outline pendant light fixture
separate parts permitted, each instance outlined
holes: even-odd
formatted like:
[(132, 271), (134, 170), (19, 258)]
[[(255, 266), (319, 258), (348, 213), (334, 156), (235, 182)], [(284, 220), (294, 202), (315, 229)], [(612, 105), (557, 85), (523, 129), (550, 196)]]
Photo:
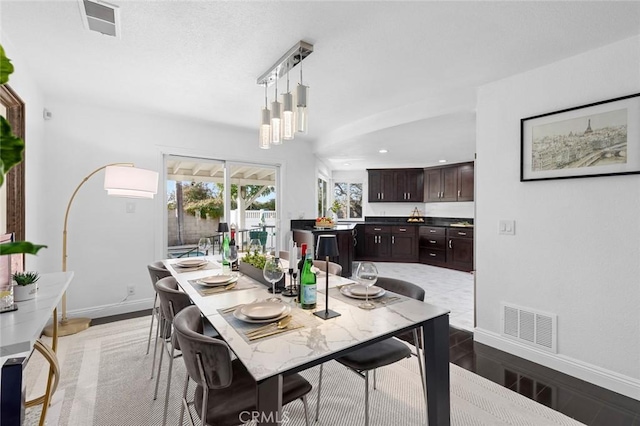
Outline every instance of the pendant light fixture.
[[(257, 83), (265, 86), (265, 107), (262, 111), (262, 119), (260, 133), (260, 148), (267, 149), (272, 145), (280, 145), (285, 140), (290, 140), (294, 138), (296, 132), (307, 133), (308, 86), (303, 85), (301, 68), (300, 73), (300, 82), (296, 90), (296, 98), (289, 90), (289, 71), (301, 62), (313, 52), (313, 45), (303, 41), (299, 41), (288, 51), (270, 68), (257, 79)], [(287, 73), (287, 92), (282, 95), (282, 103), (278, 102), (277, 80)], [(271, 105), (272, 109), (268, 110), (267, 93), (267, 87), (275, 83), (275, 98)]]
[(282, 104), (278, 100), (277, 81), (278, 77), (276, 74), (275, 87), (275, 95), (271, 110), (271, 143), (274, 145), (282, 145), (282, 118)]
[(300, 133), (306, 134), (308, 129), (308, 116), (307, 112), (308, 96), (308, 91), (309, 87), (304, 85), (303, 82), (302, 64), (300, 64), (300, 82), (297, 87), (296, 94), (296, 103), (297, 107), (296, 112), (296, 131)]
[(260, 128), (259, 141), (259, 147), (262, 149), (270, 149), (271, 127), (270, 122), (271, 118), (271, 114), (268, 108), (267, 82), (264, 83), (265, 91), (265, 105), (262, 111), (262, 119)]
[(286, 74), (287, 78), (287, 92), (282, 95), (283, 99), (282, 125), (283, 139), (286, 140), (293, 140), (295, 136), (295, 121), (293, 105), (293, 96), (290, 91), (289, 86), (289, 71), (290, 67), (288, 65)]

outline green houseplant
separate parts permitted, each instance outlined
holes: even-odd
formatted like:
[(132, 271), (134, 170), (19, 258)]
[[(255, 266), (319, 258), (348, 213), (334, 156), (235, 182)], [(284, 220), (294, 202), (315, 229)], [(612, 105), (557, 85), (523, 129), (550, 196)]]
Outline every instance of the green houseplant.
[(36, 283), (40, 278), (38, 272), (18, 272), (12, 275), (12, 278), (15, 283), (14, 288), (14, 301), (26, 301), (35, 298), (37, 291), (37, 287)]

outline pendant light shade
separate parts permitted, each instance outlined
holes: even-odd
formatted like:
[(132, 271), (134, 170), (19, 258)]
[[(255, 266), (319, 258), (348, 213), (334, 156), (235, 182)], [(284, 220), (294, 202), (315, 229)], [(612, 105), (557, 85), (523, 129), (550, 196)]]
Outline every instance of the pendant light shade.
[(296, 131), (300, 133), (306, 134), (308, 129), (307, 121), (308, 121), (307, 107), (308, 101), (308, 91), (309, 87), (302, 84), (298, 84), (296, 92)]
[(278, 145), (282, 144), (282, 104), (276, 100), (277, 101), (272, 102), (271, 117), (271, 143), (274, 145)]
[(283, 140), (290, 140), (294, 139), (295, 133), (295, 121), (293, 105), (293, 95), (290, 93), (284, 93), (283, 96), (282, 128), (283, 136)]
[(262, 149), (270, 149), (271, 128), (270, 121), (271, 117), (270, 110), (266, 107), (262, 109), (262, 119), (260, 128), (259, 141), (259, 147)]

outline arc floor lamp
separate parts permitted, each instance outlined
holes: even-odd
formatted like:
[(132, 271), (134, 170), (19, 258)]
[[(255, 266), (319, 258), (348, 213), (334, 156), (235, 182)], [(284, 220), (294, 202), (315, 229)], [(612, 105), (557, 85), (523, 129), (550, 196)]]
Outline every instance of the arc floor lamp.
[[(64, 219), (62, 254), (62, 272), (67, 271), (67, 226), (70, 209), (78, 191), (90, 178), (102, 170), (105, 170), (104, 187), (108, 195), (133, 198), (145, 198), (152, 199), (157, 192), (158, 182), (158, 173), (150, 170), (136, 168), (133, 163), (111, 163), (98, 168), (85, 177), (76, 188), (72, 194), (67, 206)], [(66, 292), (62, 299), (62, 316), (58, 326), (58, 337), (77, 333), (88, 328), (91, 320), (90, 318), (78, 318), (68, 319), (66, 309)], [(53, 325), (49, 325), (44, 330), (45, 335), (53, 336)]]

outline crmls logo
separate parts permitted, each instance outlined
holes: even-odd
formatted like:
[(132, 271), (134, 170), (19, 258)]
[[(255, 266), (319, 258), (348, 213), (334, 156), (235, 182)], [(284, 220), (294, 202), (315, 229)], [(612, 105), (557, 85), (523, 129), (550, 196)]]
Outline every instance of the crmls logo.
[(254, 421), (262, 423), (266, 422), (285, 423), (289, 423), (289, 414), (286, 410), (281, 413), (281, 419), (277, 412), (268, 412), (248, 411), (244, 411), (239, 414), (239, 419), (242, 423), (246, 423), (250, 421)]

